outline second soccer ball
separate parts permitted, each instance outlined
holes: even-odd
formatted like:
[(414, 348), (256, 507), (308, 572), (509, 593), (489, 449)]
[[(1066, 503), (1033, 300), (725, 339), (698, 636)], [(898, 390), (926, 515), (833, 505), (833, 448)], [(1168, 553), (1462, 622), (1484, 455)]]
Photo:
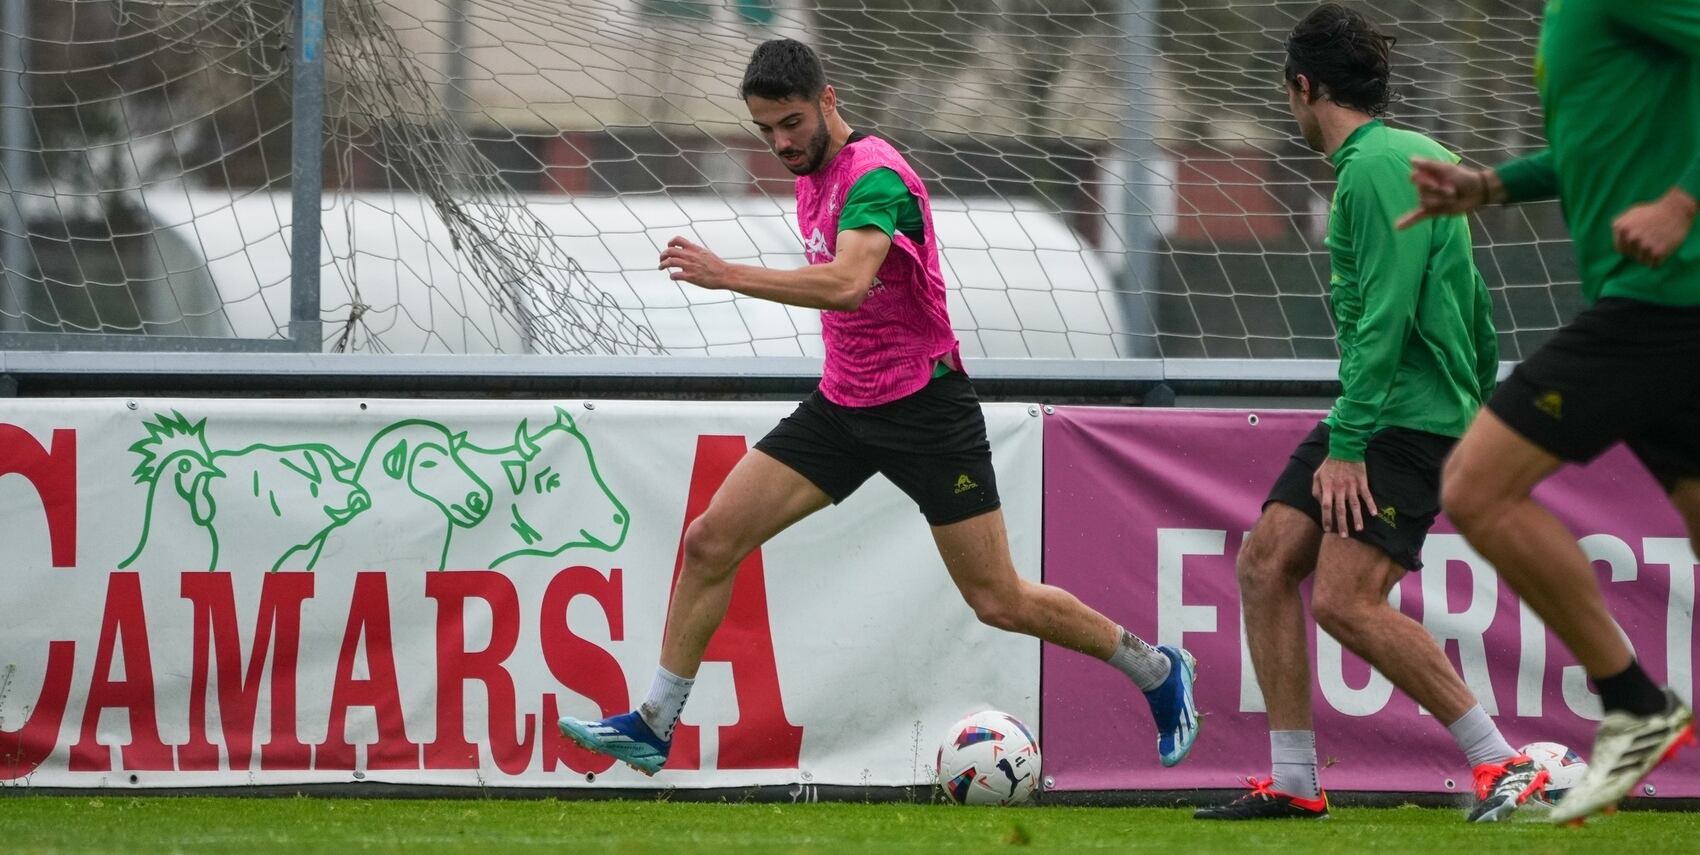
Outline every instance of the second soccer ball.
[(1560, 801), (1570, 788), (1580, 781), (1587, 769), (1587, 764), (1578, 753), (1561, 744), (1550, 742), (1537, 742), (1521, 747), (1520, 753), (1531, 758), (1549, 776), (1541, 791), (1533, 796), (1533, 800), (1541, 804), (1550, 806)]

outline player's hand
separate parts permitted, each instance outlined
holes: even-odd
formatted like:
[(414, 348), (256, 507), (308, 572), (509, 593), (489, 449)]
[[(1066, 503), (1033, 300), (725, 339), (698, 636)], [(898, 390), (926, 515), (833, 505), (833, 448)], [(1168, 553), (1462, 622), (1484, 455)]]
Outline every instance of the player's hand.
[(1366, 519), (1379, 513), (1371, 494), (1366, 465), (1362, 462), (1346, 461), (1330, 457), (1319, 466), (1313, 477), (1313, 495), (1321, 503), (1321, 518), (1324, 531), (1346, 537), (1353, 531), (1362, 531)]
[(1412, 183), (1418, 188), (1419, 207), (1400, 218), (1395, 227), (1402, 230), (1433, 217), (1465, 214), (1492, 201), (1494, 180), (1490, 170), (1478, 170), (1446, 162), (1412, 157)]
[(1674, 188), (1654, 202), (1634, 206), (1618, 217), (1613, 224), (1614, 245), (1619, 253), (1632, 260), (1657, 269), (1684, 241), (1692, 228), (1700, 203), (1680, 189)]
[(660, 256), (659, 270), (670, 271), (671, 281), (684, 281), (712, 291), (728, 288), (730, 266), (712, 252), (691, 242), (683, 237), (675, 236), (670, 240)]

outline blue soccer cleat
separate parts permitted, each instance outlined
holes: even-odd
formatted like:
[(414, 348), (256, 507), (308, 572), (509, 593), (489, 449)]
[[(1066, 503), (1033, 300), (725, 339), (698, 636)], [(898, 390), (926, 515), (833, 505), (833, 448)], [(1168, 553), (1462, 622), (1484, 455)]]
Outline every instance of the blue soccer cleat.
[(1164, 767), (1172, 767), (1185, 760), (1193, 745), (1201, 727), (1194, 701), (1195, 659), (1188, 651), (1168, 645), (1161, 645), (1155, 648), (1168, 657), (1171, 663), (1171, 673), (1160, 687), (1144, 693), (1150, 705), (1158, 733), (1158, 751)]
[(558, 722), (558, 728), (563, 735), (585, 749), (614, 758), (648, 776), (653, 776), (662, 768), (668, 757), (671, 741), (660, 739), (635, 711), (593, 722), (563, 716)]

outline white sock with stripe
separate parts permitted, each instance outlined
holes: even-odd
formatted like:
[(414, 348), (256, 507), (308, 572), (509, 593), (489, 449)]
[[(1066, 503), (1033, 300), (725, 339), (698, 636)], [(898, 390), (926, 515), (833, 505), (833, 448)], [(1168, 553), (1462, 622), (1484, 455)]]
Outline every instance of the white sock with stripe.
[(1163, 653), (1119, 626), (1120, 641), (1107, 662), (1131, 678), (1141, 690), (1149, 692), (1161, 686), (1168, 677), (1172, 666), (1171, 660)]
[(672, 674), (664, 668), (658, 667), (647, 697), (638, 709), (638, 714), (656, 735), (664, 740), (670, 740), (695, 681)]
[(1494, 721), (1478, 703), (1447, 728), (1472, 767), (1487, 763), (1500, 763), (1515, 757), (1516, 753), (1503, 736)]
[(1314, 730), (1291, 730), (1283, 731), (1271, 730), (1270, 734), (1272, 763), (1272, 789), (1303, 799), (1316, 799), (1320, 793)]

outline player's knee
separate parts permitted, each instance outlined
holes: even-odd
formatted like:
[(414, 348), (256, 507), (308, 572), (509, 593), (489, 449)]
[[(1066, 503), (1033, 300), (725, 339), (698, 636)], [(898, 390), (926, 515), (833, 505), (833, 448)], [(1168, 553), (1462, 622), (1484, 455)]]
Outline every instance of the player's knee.
[(1491, 493), (1478, 487), (1472, 488), (1470, 476), (1456, 472), (1449, 463), (1442, 482), (1441, 501), (1443, 512), (1459, 529), (1467, 534), (1490, 522), (1494, 518), (1497, 500)]
[(974, 609), (977, 619), (982, 623), (993, 628), (1009, 632), (1025, 632), (1027, 628), (1026, 623), (1021, 618), (1021, 610), (1005, 605), (993, 604)]
[(1508, 494), (1509, 487), (1498, 482), (1503, 480), (1493, 477), (1493, 473), (1474, 463), (1470, 455), (1455, 454), (1447, 460), (1443, 470), (1441, 488), (1441, 503), (1444, 513), (1463, 533), (1468, 534), (1496, 524), (1510, 506), (1521, 497)]
[(1025, 632), (1024, 611), (1019, 591), (1002, 591), (988, 588), (964, 592), (966, 600), (980, 622), (996, 629), (1012, 632)]
[(1289, 584), (1290, 571), (1275, 551), (1263, 546), (1259, 540), (1253, 539), (1246, 544), (1236, 558), (1237, 579), (1242, 595), (1254, 597), (1275, 591)]
[(1319, 627), (1344, 644), (1351, 646), (1351, 640), (1359, 634), (1371, 612), (1354, 592), (1318, 586), (1313, 592), (1311, 608), (1314, 619)]
[(1265, 551), (1256, 548), (1249, 542), (1236, 558), (1236, 571), (1238, 584), (1241, 590), (1248, 593), (1267, 588), (1272, 582), (1277, 569)]
[(731, 575), (740, 556), (735, 555), (735, 545), (732, 539), (704, 517), (697, 517), (686, 530), (683, 544), (684, 560), (684, 571), (703, 578), (716, 578)]

